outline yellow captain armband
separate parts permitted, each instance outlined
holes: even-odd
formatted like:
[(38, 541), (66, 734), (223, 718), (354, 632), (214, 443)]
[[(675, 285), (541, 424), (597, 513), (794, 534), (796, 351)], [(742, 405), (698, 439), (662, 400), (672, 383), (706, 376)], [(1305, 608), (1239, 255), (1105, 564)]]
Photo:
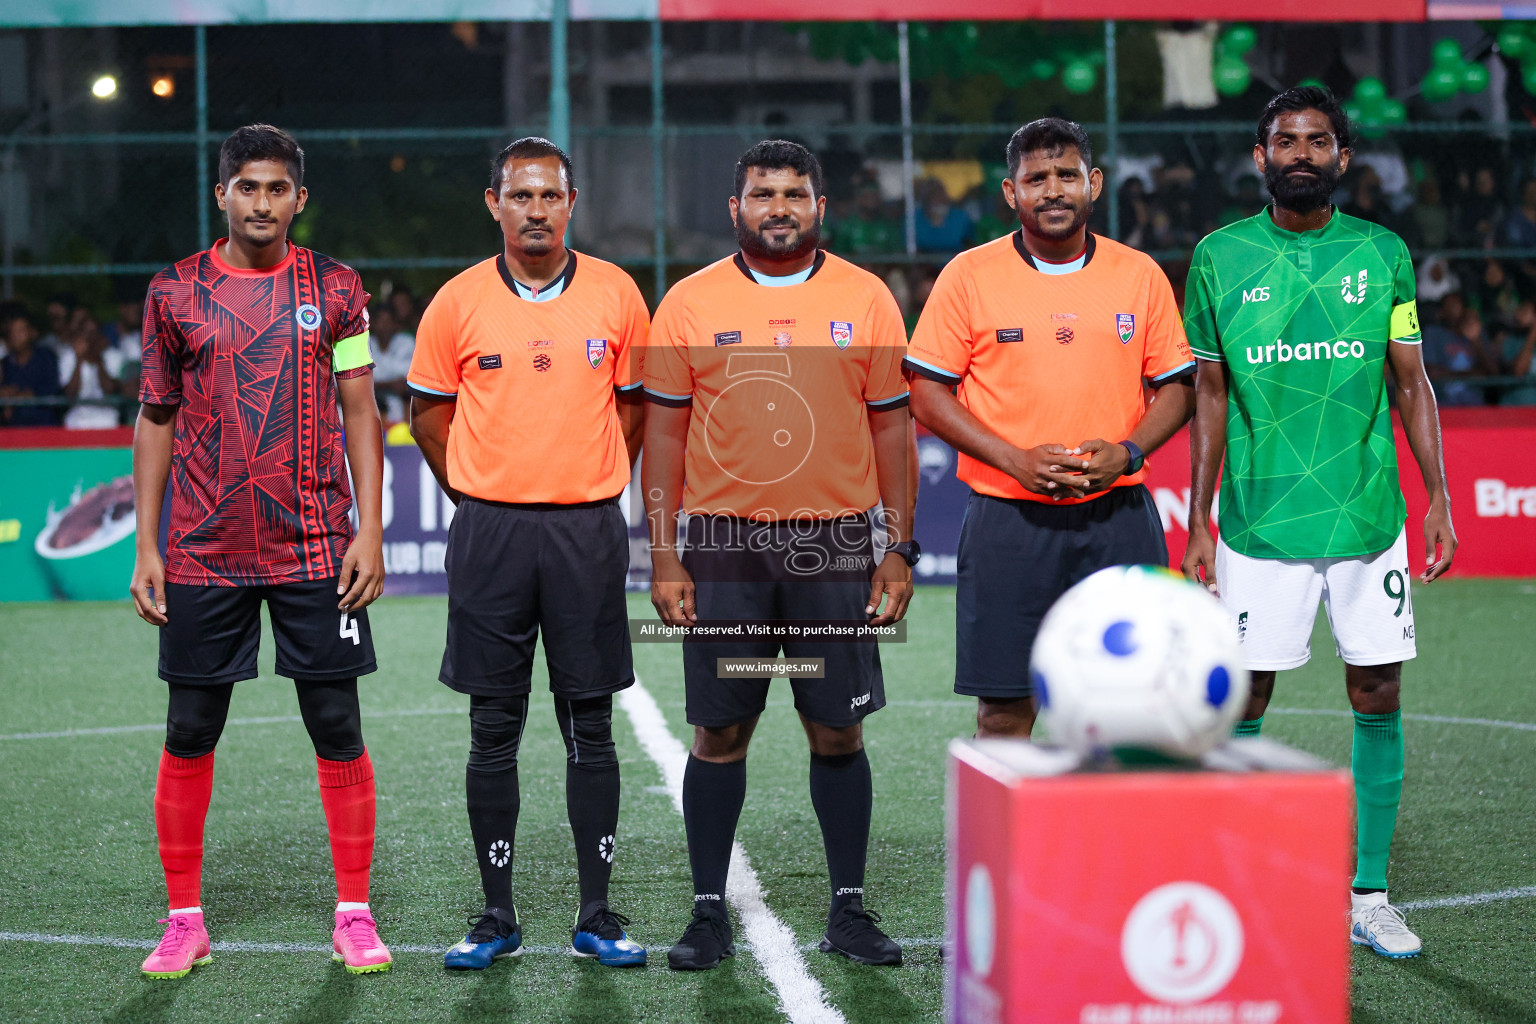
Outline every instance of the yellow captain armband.
[[(333, 347), (333, 372), (341, 372), (369, 365), (372, 361), (369, 344), (370, 333), (366, 331), (360, 334), (336, 341)], [(1394, 326), (1396, 321), (1394, 312)]]
[(1394, 307), (1391, 314), (1389, 334), (1389, 341), (1399, 341), (1421, 335), (1416, 300), (1409, 300)]

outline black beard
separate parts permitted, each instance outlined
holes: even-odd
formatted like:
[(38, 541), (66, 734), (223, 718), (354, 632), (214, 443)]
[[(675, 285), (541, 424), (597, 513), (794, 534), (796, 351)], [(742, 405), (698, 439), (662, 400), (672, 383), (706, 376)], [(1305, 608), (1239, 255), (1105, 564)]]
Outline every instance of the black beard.
[(1310, 213), (1329, 205), (1340, 180), (1340, 173), (1336, 164), (1329, 166), (1314, 164), (1310, 165), (1316, 172), (1316, 177), (1306, 178), (1279, 170), (1274, 163), (1266, 164), (1264, 176), (1266, 187), (1277, 206), (1294, 213), (1303, 214)]
[(1073, 207), (1074, 216), (1066, 227), (1058, 229), (1047, 229), (1041, 224), (1040, 211), (1033, 209), (1020, 209), (1020, 222), (1027, 234), (1053, 241), (1061, 241), (1069, 238), (1087, 224), (1093, 209), (1093, 204), (1090, 199), (1083, 207)]
[[(802, 229), (792, 245), (784, 246), (773, 243), (759, 231), (751, 230), (739, 216), (736, 222), (736, 241), (744, 254), (758, 259), (775, 262), (792, 262), (813, 253), (819, 246), (821, 235), (821, 223), (814, 220), (809, 227)], [(770, 223), (765, 221), (764, 228)]]

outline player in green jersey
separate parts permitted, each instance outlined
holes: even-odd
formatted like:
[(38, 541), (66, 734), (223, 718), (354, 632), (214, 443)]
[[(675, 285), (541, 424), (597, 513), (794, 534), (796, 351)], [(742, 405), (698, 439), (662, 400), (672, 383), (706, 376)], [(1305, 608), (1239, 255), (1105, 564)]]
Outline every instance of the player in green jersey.
[[(1387, 898), (1387, 861), (1401, 793), (1404, 761), (1399, 698), (1402, 662), (1416, 656), (1404, 512), (1384, 369), (1390, 366), (1402, 422), (1430, 497), (1423, 584), (1446, 572), (1455, 552), (1436, 403), (1422, 361), (1413, 269), (1404, 241), (1386, 229), (1336, 211), (1330, 199), (1350, 159), (1350, 126), (1336, 99), (1322, 88), (1298, 87), (1275, 96), (1260, 116), (1254, 160), (1275, 203), (1267, 210), (1211, 234), (1198, 245), (1187, 284), (1185, 328), (1198, 364), (1196, 415), (1191, 429), (1192, 489), (1185, 573), (1210, 585), (1234, 614), (1252, 678), (1252, 695), (1238, 735), (1257, 735), (1279, 671), (1305, 665), (1319, 599), (1327, 608), (1355, 719), (1352, 763), (1358, 811), (1357, 870), (1352, 889), (1351, 940), (1392, 958), (1416, 956), (1423, 946)], [(1225, 454), (1219, 542), (1211, 535), (1211, 499)]]

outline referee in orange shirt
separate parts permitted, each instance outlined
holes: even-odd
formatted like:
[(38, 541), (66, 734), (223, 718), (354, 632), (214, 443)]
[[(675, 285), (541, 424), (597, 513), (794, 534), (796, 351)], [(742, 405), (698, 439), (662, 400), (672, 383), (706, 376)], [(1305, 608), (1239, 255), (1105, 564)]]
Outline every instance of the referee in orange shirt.
[[(661, 303), (645, 358), (645, 391), (650, 401), (642, 475), (652, 542), (653, 601), (664, 623), (678, 627), (822, 625), (857, 628), (899, 621), (911, 597), (911, 457), (907, 386), (900, 370), (906, 335), (894, 298), (879, 278), (818, 248), (825, 203), (821, 167), (813, 154), (796, 143), (775, 140), (757, 143), (738, 161), (729, 206), (740, 251), (676, 284)], [(872, 638), (830, 642), (786, 635), (723, 640), (691, 635), (682, 645), (688, 721), (695, 729), (682, 795), (694, 889), (693, 920), (667, 957), (673, 969), (706, 970), (735, 952), (724, 900), (731, 849), (746, 787), (745, 757), (769, 689), (769, 676), (731, 673), (723, 660), (819, 659), (824, 678), (791, 678), (795, 704), (810, 745), (810, 791), (825, 843), (832, 901), (821, 949), (867, 964), (900, 964), (901, 951), (863, 907), (864, 875), (872, 806), (871, 773), (862, 740), (862, 720), (885, 703), (878, 648)], [(868, 511), (883, 502), (888, 549), (876, 566)], [(688, 512), (685, 550), (679, 560), (676, 512)]]
[(521, 951), (522, 934), (511, 892), (511, 866), (519, 801), (517, 757), (528, 708), (535, 643), (541, 633), (559, 728), (567, 750), (566, 804), (576, 849), (580, 900), (572, 935), (573, 951), (612, 966), (643, 965), (647, 953), (623, 932), (627, 920), (609, 908), (607, 898), (619, 806), (619, 772), (612, 735), (612, 694), (634, 683), (624, 587), (628, 562), (628, 532), (618, 503), (641, 444), (643, 421), (638, 358), (648, 330), (647, 310), (634, 282), (619, 267), (567, 249), (563, 237), (577, 197), (568, 156), (545, 138), (515, 140), (494, 159), (485, 201), (504, 238), (503, 252), (449, 280), (422, 315), (407, 383), (412, 393), (412, 430), (436, 479), (457, 505), (447, 551), (449, 598), (447, 644), (439, 679), (470, 698), (470, 753), (465, 777), (468, 809), (486, 908), (444, 960), (449, 968), (478, 969)]
[(958, 546), (956, 693), (978, 697), (978, 737), (1028, 737), (1036, 714), (1027, 665), (1042, 616), (1067, 588), (1102, 567), (1135, 563), (1168, 565), (1166, 543), (1151, 495), (1143, 485), (1145, 458), (1188, 421), (1193, 411), (1193, 359), (1167, 277), (1148, 256), (1086, 230), (1089, 215), (1103, 185), (1085, 131), (1075, 122), (1046, 117), (1019, 128), (1005, 147), (1009, 177), (1002, 182), (1004, 196), (1019, 217), (1020, 231), (957, 255), (943, 270), (922, 313), (905, 360), (916, 419), (959, 452), (957, 475), (972, 488)]

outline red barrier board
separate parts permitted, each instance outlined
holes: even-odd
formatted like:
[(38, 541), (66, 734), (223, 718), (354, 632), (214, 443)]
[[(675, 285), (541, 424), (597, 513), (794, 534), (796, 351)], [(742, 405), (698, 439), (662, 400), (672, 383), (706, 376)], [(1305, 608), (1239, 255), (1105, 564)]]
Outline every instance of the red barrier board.
[(953, 1024), (1341, 1024), (1348, 1020), (1348, 915), (1353, 793), (1348, 774), (1334, 770), (1101, 772), (1054, 774), (1042, 749), (1013, 741), (955, 741), (950, 748), (948, 783), (946, 1022)]
[[(1536, 408), (1470, 408), (1441, 410), (1441, 421), (1452, 516), (1459, 546), (1451, 572), (1458, 576), (1536, 576)], [(1189, 481), (1188, 430), (1176, 434), (1150, 461), (1146, 485), (1151, 489), (1163, 522), (1173, 568), (1181, 563), (1188, 536)], [(1400, 478), (1407, 503), (1407, 535), (1410, 560), (1417, 563), (1424, 551), (1423, 521), (1429, 506), (1420, 471), (1399, 424), (1396, 430)]]

